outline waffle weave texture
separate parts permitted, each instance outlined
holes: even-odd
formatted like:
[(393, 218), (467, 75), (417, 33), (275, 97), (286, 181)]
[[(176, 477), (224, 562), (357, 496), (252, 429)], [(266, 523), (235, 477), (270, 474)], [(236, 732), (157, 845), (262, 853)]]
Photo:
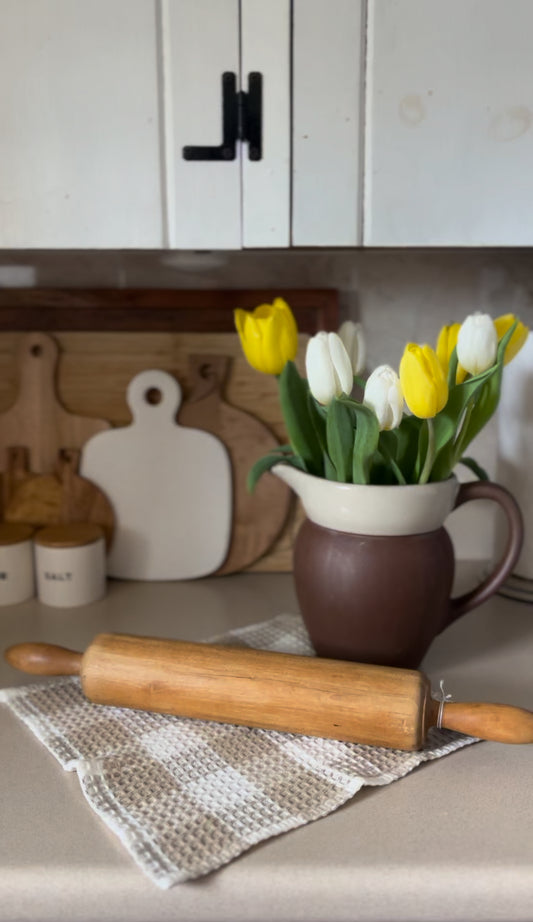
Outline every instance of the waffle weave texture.
[[(67, 771), (77, 771), (83, 793), (90, 805), (117, 836), (143, 871), (161, 888), (206, 875), (226, 864), (260, 842), (323, 817), (347, 802), (365, 785), (380, 786), (398, 780), (423, 762), (440, 758), (477, 740), (445, 730), (431, 730), (426, 747), (422, 751), (408, 752), (125, 709), (92, 704), (84, 697), (77, 677), (61, 677), (0, 691), (0, 699), (21, 719)], [(300, 617), (282, 614), (272, 620), (227, 633), (212, 640), (275, 651), (312, 655), (312, 649)]]

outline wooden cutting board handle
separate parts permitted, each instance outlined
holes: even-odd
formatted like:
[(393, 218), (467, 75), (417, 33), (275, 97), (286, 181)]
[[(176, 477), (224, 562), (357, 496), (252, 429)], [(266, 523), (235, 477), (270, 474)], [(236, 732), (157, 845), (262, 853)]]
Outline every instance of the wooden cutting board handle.
[(423, 746), (428, 730), (442, 718), (441, 726), (483, 738), (512, 743), (533, 743), (533, 712), (505, 705), (470, 703), (440, 703), (432, 698), (429, 680), (422, 672), (265, 651), (115, 634), (99, 634), (82, 655), (43, 644), (22, 644), (8, 649), (4, 656), (16, 668), (39, 674), (80, 672), (83, 691), (92, 702), (317, 736), (411, 751)]
[(265, 424), (251, 414), (226, 402), (223, 393), (231, 359), (225, 355), (194, 354), (189, 357), (189, 367), (193, 389), (180, 409), (179, 422), (185, 426), (202, 429), (218, 437), (227, 449), (232, 467), (233, 495), (232, 534), (228, 553), (223, 564), (216, 572), (220, 575), (239, 571), (251, 565), (267, 552), (279, 536), (286, 522), (291, 502), (290, 490), (273, 475), (264, 475), (251, 495), (247, 489), (246, 481), (249, 470), (257, 459), (279, 444), (275, 436)]
[(30, 471), (37, 473), (47, 473), (53, 471), (59, 449), (66, 446), (80, 449), (91, 436), (110, 427), (110, 423), (104, 420), (82, 416), (67, 411), (61, 404), (56, 395), (56, 370), (59, 353), (58, 345), (53, 338), (41, 332), (33, 332), (21, 336), (17, 353), (18, 377), (18, 393), (15, 403), (6, 411), (0, 414), (0, 469), (5, 470), (7, 447), (22, 445), (27, 446), (29, 451)]

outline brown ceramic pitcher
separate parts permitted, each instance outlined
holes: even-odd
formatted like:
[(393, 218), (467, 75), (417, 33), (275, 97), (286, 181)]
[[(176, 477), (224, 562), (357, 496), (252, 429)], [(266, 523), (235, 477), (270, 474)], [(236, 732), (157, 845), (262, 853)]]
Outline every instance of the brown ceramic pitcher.
[[(493, 482), (479, 481), (460, 484), (454, 476), (445, 481), (423, 485), (391, 486), (369, 486), (337, 483), (309, 475), (285, 464), (279, 464), (272, 470), (298, 493), (307, 516), (296, 539), (294, 550), (294, 581), (301, 613), (317, 655), (376, 664), (410, 668), (417, 668), (435, 636), (466, 612), (488, 599), (512, 571), (522, 547), (523, 531), (521, 512), (510, 492)], [(489, 499), (498, 503), (505, 513), (508, 529), (507, 543), (501, 559), (477, 587), (463, 595), (451, 599), (455, 565), (453, 545), (443, 523), (451, 510), (473, 499)]]

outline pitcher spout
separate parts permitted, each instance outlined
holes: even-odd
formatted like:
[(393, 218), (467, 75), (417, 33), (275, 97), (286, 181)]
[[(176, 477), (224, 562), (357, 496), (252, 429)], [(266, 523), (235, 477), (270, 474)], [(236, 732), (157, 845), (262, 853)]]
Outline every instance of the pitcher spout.
[(277, 477), (283, 481), (302, 499), (302, 493), (305, 492), (305, 479), (308, 475), (304, 472), (286, 463), (277, 463), (271, 470)]
[(458, 488), (457, 480), (454, 476), (443, 482), (421, 485), (369, 485), (338, 482), (311, 475), (282, 461), (272, 468), (272, 472), (286, 483), (299, 497), (308, 518), (316, 524), (332, 529), (352, 533), (372, 535), (406, 535), (430, 532), (440, 527), (453, 507)]

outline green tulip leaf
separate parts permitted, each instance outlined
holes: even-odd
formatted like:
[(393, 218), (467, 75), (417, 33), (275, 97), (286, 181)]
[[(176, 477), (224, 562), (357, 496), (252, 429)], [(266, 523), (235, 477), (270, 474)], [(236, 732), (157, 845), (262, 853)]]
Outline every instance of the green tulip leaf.
[(416, 449), (416, 456), (413, 471), (412, 483), (419, 483), (422, 472), (427, 455), (429, 441), (428, 428), (426, 424), (426, 420), (421, 420), (422, 425), (418, 428), (418, 439)]
[(249, 493), (253, 493), (258, 482), (261, 476), (271, 470), (275, 465), (283, 463), (297, 468), (303, 471), (307, 470), (300, 458), (293, 456), (288, 457), (275, 450), (257, 460), (248, 473), (246, 484)]
[(287, 443), (288, 444), (283, 444), (276, 447), (271, 450), (274, 452), (278, 452), (281, 454), (289, 454), (293, 452), (292, 446), (291, 445)]
[(396, 459), (402, 455), (403, 443), (407, 441), (407, 435), (402, 434), (399, 428), (392, 430), (382, 431), (379, 435), (379, 452), (393, 472), (397, 482), (402, 485), (406, 484), (406, 479)]
[(327, 452), (324, 452), (323, 460), (324, 466), (324, 475), (326, 479), (336, 481), (337, 479), (337, 473), (335, 467), (332, 462)]
[(500, 397), (506, 347), (517, 325), (516, 321), (509, 329), (499, 342), (496, 360), (492, 376), (484, 382), (472, 405), (469, 413), (464, 422), (457, 443), (455, 455), (456, 461), (467, 446), (484, 427), (497, 409)]
[(455, 386), (456, 382), (457, 366), (458, 368), (457, 350), (455, 346), (449, 358), (448, 369), (448, 388), (450, 389)]
[(435, 459), (431, 476), (431, 480), (442, 480), (449, 476), (456, 460), (454, 447), (457, 438), (458, 428), (470, 402), (474, 403), (478, 394), (484, 386), (495, 374), (498, 366), (494, 365), (490, 369), (455, 386), (450, 391), (448, 401), (443, 410), (433, 419), (435, 439)]
[(352, 467), (352, 458), (354, 443), (354, 427), (352, 414), (350, 408), (338, 399), (334, 398), (327, 408), (326, 427), (327, 453), (335, 468), (337, 481), (346, 483), (351, 481)]
[(379, 440), (378, 449), (384, 457), (389, 457), (396, 460), (401, 451), (400, 446), (401, 437), (399, 428), (392, 430), (384, 430), (379, 433)]
[(416, 483), (415, 470), (419, 448), (420, 434), (424, 421), (416, 416), (405, 414), (398, 428), (389, 432), (381, 432), (379, 441), (384, 440), (386, 446), (390, 441), (390, 437), (394, 437), (397, 446), (394, 458), (405, 479), (406, 483)]
[(485, 481), (489, 481), (489, 476), (485, 469), (480, 466), (472, 457), (463, 457), (457, 462), (463, 465), (469, 469), (477, 476), (479, 480)]
[(380, 433), (378, 419), (372, 410), (357, 403), (353, 409), (356, 419), (356, 427), (353, 445), (352, 479), (354, 483), (365, 484), (370, 483), (370, 476), (373, 458), (377, 449)]
[(327, 408), (320, 405), (308, 390), (308, 411), (314, 430), (323, 453), (327, 451)]
[(451, 472), (467, 446), (481, 430), (496, 410), (499, 400), (505, 352), (508, 343), (516, 327), (516, 322), (509, 329), (499, 342), (495, 364), (485, 371), (452, 388), (446, 407), (435, 418), (435, 447), (436, 457), (432, 472), (431, 479), (436, 480), (445, 479)]
[(294, 453), (302, 459), (306, 471), (321, 477), (323, 471), (322, 461), (323, 451), (310, 414), (308, 394), (309, 390), (306, 379), (301, 377), (293, 361), (287, 361), (279, 377), (280, 402), (285, 424)]

